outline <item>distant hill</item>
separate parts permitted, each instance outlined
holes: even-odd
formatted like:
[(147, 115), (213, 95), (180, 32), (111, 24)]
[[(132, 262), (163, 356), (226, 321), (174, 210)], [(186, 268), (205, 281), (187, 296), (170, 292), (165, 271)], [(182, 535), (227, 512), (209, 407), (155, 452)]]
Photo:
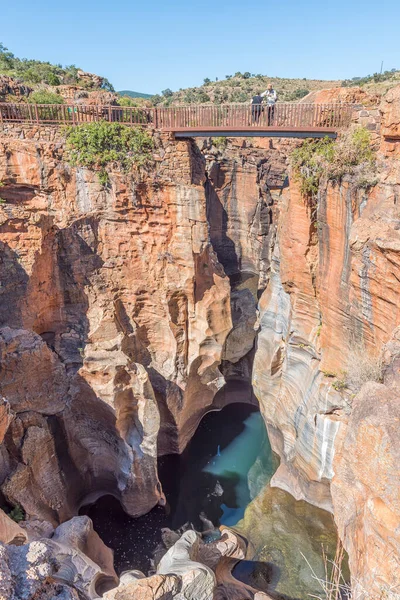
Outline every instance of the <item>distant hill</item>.
[(117, 93), (122, 96), (128, 96), (132, 98), (143, 98), (147, 99), (152, 97), (152, 95), (150, 94), (142, 93), (129, 90), (121, 90), (123, 91), (118, 91)]

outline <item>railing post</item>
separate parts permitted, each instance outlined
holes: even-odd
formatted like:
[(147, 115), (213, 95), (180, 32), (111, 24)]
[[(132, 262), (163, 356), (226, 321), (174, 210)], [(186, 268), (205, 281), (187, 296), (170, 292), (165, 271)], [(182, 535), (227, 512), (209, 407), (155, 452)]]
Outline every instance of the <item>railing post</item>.
[(156, 106), (154, 109), (154, 128), (157, 129), (158, 127), (158, 111)]
[(36, 121), (39, 126), (39, 121), (38, 108), (37, 104), (33, 105), (35, 106), (35, 111)]
[(112, 115), (111, 106), (110, 104), (108, 108), (109, 121), (111, 124)]

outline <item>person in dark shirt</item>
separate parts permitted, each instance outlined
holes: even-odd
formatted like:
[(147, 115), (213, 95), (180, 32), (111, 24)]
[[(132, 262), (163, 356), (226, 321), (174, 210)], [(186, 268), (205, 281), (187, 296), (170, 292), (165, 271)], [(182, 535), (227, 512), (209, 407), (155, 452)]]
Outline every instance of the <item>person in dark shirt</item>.
[(251, 102), (252, 106), (252, 122), (254, 123), (258, 123), (262, 110), (262, 103), (263, 99), (260, 93), (261, 92), (257, 92), (255, 96), (253, 97)]

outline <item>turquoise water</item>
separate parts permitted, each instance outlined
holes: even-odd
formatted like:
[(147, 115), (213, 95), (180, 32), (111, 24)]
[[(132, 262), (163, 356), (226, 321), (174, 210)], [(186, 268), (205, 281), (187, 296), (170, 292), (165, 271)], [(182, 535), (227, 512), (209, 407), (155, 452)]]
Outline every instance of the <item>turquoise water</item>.
[(267, 485), (278, 464), (271, 449), (261, 414), (253, 406), (242, 404), (230, 404), (221, 411), (209, 413), (204, 417), (183, 455), (170, 455), (159, 458), (159, 474), (167, 500), (167, 507), (157, 507), (142, 517), (135, 519), (125, 514), (116, 498), (105, 496), (83, 511), (93, 519), (95, 528), (106, 544), (114, 550), (115, 566), (118, 573), (130, 569), (138, 569), (149, 575), (153, 568), (153, 557), (163, 543), (163, 528), (177, 530), (187, 524), (201, 533), (206, 541), (218, 538), (220, 525), (231, 526), (248, 540), (247, 561), (238, 564), (234, 572), (237, 578), (278, 598), (306, 598), (320, 591), (304, 558), (305, 556), (319, 576), (323, 576), (322, 544), (334, 554), (336, 542), (336, 532), (331, 515), (304, 502), (297, 502), (290, 494)]
[(259, 412), (254, 412), (243, 423), (244, 427), (243, 431), (226, 447), (222, 451), (217, 449), (216, 453), (203, 469), (203, 472), (212, 474), (219, 480), (232, 487), (234, 501), (229, 504), (223, 502), (220, 506), (222, 514), (219, 519), (219, 524), (229, 526), (235, 525), (243, 518), (246, 507), (269, 481), (276, 467), (276, 462), (273, 457), (270, 445), (263, 420)]

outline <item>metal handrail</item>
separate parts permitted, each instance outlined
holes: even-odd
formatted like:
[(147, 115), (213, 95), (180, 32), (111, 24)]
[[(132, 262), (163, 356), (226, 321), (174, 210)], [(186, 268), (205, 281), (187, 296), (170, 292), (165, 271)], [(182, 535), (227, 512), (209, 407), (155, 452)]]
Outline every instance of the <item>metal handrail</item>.
[(277, 103), (273, 106), (244, 104), (230, 104), (182, 105), (150, 108), (142, 107), (127, 107), (96, 105), (0, 103), (0, 123), (22, 123), (78, 125), (84, 123), (102, 121), (117, 122), (129, 125), (141, 125), (169, 131), (200, 130), (248, 130), (258, 129), (301, 130), (308, 131), (326, 129), (336, 130), (350, 125), (353, 107), (351, 104), (334, 103), (328, 104), (296, 103)]

